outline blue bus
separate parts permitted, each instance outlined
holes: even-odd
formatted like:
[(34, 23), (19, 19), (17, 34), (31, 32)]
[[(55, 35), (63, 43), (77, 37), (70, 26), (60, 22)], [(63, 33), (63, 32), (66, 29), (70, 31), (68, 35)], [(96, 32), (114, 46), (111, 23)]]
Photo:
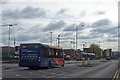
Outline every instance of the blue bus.
[(48, 68), (58, 66), (64, 67), (64, 60), (63, 53), (64, 53), (62, 48), (57, 46), (51, 46), (39, 43), (23, 43), (21, 44), (20, 45), (19, 61), (19, 66), (22, 67), (29, 67), (31, 69), (43, 67), (47, 67)]

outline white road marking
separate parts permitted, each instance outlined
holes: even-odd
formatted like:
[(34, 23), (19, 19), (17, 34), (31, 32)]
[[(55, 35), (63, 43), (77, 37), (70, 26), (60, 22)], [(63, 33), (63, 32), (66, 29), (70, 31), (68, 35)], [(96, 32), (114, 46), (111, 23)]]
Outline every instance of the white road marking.
[(21, 78), (27, 78), (29, 77), (24, 77), (24, 76)]
[(31, 72), (29, 72), (29, 74), (34, 74)]
[(55, 73), (50, 73), (53, 74), (57, 74)]
[(60, 74), (55, 75), (57, 76), (51, 76), (45, 78), (52, 78), (63, 75), (67, 74), (68, 73), (64, 73)]
[(52, 78), (56, 76), (51, 76), (49, 77), (45, 77), (48, 78)]
[(16, 74), (17, 78), (18, 77), (22, 76), (20, 74)]

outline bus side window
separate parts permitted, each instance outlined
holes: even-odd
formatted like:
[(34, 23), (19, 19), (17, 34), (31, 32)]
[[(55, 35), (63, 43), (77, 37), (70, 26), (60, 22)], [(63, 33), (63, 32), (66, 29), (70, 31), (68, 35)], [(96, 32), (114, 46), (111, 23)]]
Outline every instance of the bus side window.
[(45, 48), (43, 47), (42, 49), (43, 57), (45, 57)]
[(47, 47), (43, 47), (43, 55), (44, 57), (48, 57), (48, 54), (49, 52)]
[(53, 54), (52, 53), (50, 49), (49, 50), (49, 56)]
[(51, 47), (49, 50), (49, 55), (53, 55), (53, 49)]

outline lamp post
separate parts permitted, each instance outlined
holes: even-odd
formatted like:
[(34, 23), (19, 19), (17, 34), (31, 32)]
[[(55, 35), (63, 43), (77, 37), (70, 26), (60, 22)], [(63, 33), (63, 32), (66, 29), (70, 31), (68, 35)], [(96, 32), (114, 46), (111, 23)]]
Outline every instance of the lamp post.
[(60, 45), (60, 35), (58, 35), (58, 48)]
[(16, 45), (15, 37), (14, 39), (14, 53), (15, 51), (15, 43)]
[(78, 40), (77, 42), (78, 36), (78, 26), (76, 26), (76, 54), (77, 52), (77, 46)]
[[(79, 25), (77, 26), (76, 27), (76, 52), (77, 54), (77, 50), (78, 46), (77, 47), (78, 43), (78, 33), (79, 35), (78, 30)], [(85, 25), (83, 23), (79, 26), (83, 27)]]
[(13, 25), (18, 25), (16, 24), (6, 24), (1, 26), (8, 26), (9, 27), (9, 31), (8, 40), (8, 57), (10, 57), (9, 53), (10, 55), (10, 27), (15, 26)]
[(50, 43), (52, 46), (52, 30), (50, 33), (51, 35)]

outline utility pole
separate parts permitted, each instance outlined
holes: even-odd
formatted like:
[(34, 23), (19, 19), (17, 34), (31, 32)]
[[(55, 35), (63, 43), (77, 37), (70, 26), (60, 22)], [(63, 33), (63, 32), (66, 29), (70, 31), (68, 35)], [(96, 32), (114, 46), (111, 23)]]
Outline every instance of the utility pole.
[(58, 48), (60, 45), (60, 35), (58, 35)]
[(76, 46), (75, 39), (76, 38), (73, 38), (73, 46), (74, 50)]
[(70, 41), (71, 45), (71, 49), (73, 48), (73, 44), (72, 46), (73, 42), (74, 41)]
[(16, 42), (15, 41), (15, 37), (14, 40), (14, 53), (15, 51), (15, 46)]
[(83, 42), (83, 50), (85, 48), (85, 44)]
[(74, 40), (70, 41), (72, 42), (72, 46), (74, 50), (75, 48), (75, 40), (76, 39), (72, 38)]
[(77, 42), (78, 36), (78, 26), (76, 26), (76, 54), (77, 52), (77, 46), (78, 40)]
[(82, 43), (83, 47), (83, 48), (87, 47), (87, 42), (82, 42), (83, 44)]
[(8, 57), (10, 57), (10, 27), (15, 26), (13, 25), (18, 25), (16, 24), (6, 24), (1, 26), (8, 26), (9, 27), (9, 31), (8, 40)]
[(52, 30), (50, 33), (51, 35), (50, 43), (52, 46)]
[[(76, 52), (77, 54), (77, 50), (78, 46), (77, 47), (78, 43), (78, 33), (79, 35), (78, 30), (79, 25), (77, 26), (76, 27)], [(82, 27), (85, 25), (82, 23), (81, 26)]]
[(59, 38), (56, 38), (56, 47), (57, 45), (57, 39)]

